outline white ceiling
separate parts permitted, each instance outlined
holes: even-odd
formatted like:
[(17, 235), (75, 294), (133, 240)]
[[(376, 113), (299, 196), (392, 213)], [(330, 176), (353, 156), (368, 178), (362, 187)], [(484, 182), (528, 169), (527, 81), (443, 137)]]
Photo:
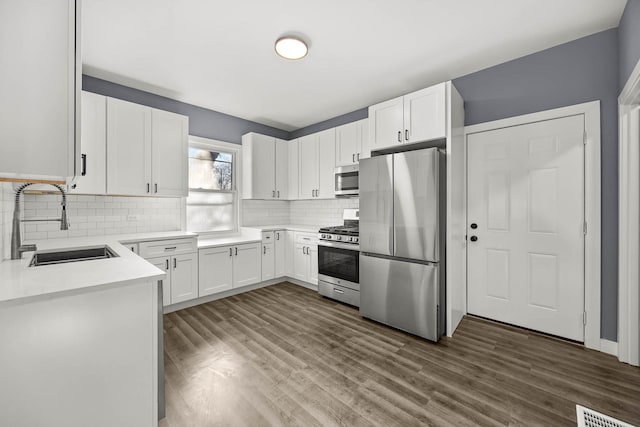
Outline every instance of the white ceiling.
[[(446, 80), (460, 76), (618, 25), (626, 0), (326, 0), (312, 2), (303, 0), (83, 0), (83, 71), (90, 75), (286, 130), (293, 130)], [(276, 55), (272, 46), (279, 36), (293, 33), (303, 35), (310, 45), (309, 55), (301, 61), (286, 61)]]

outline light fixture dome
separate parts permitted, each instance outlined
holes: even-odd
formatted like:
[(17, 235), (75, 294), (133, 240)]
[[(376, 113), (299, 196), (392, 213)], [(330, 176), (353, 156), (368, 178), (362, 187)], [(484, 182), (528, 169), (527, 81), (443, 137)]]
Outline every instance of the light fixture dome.
[(278, 39), (275, 43), (275, 50), (278, 55), (283, 58), (291, 60), (296, 60), (304, 58), (308, 53), (308, 47), (306, 43), (298, 37), (290, 36), (285, 36)]

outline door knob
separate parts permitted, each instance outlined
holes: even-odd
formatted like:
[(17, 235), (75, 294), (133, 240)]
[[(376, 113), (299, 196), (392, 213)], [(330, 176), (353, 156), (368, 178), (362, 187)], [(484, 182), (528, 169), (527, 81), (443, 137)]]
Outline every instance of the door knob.
[(476, 242), (478, 239), (478, 237), (476, 236), (471, 236), (470, 239), (472, 242)]
[(477, 229), (478, 227), (479, 226), (475, 223), (473, 223), (470, 225), (471, 229)]

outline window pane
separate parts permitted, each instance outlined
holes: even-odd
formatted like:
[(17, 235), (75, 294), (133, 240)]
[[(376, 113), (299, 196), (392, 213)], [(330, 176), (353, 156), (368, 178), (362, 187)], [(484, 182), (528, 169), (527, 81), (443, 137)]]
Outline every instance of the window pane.
[(188, 230), (196, 232), (209, 231), (230, 231), (235, 229), (234, 217), (236, 217), (234, 201), (235, 193), (206, 193), (190, 192), (187, 201), (186, 209)]
[(232, 176), (233, 166), (232, 167), (233, 156), (231, 153), (227, 153), (189, 147), (189, 188), (197, 189), (220, 190), (224, 190), (229, 191), (233, 190)]

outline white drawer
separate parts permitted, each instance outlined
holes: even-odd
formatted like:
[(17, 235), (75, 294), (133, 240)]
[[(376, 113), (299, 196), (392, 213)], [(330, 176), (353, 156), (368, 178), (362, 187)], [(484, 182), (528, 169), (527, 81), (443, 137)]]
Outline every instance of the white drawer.
[(273, 231), (263, 231), (262, 234), (262, 242), (265, 243), (273, 243), (274, 239), (275, 240)]
[(317, 244), (318, 240), (318, 237), (316, 233), (295, 232), (295, 243), (310, 244)]
[(139, 243), (139, 255), (145, 258), (152, 258), (154, 257), (188, 253), (197, 251), (197, 239), (194, 237), (187, 238), (164, 240), (143, 242)]

